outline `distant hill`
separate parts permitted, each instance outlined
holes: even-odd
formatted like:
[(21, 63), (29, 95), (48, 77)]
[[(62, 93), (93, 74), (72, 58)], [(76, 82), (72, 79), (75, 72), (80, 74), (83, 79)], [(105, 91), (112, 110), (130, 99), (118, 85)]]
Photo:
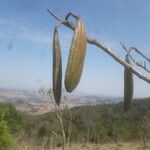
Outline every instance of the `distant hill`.
[[(23, 112), (27, 112), (31, 114), (37, 115), (53, 111), (54, 106), (53, 103), (53, 102), (49, 96), (45, 96), (41, 94), (37, 91), (32, 91), (16, 89), (8, 89), (0, 88), (0, 102), (9, 102), (13, 103), (16, 107), (16, 109)], [(73, 107), (80, 106), (88, 105), (105, 104), (110, 104), (115, 103), (122, 100), (118, 97), (108, 97), (92, 95), (71, 95), (69, 102), (69, 107)], [(61, 105), (63, 109), (64, 106), (65, 108), (65, 103), (63, 100)]]

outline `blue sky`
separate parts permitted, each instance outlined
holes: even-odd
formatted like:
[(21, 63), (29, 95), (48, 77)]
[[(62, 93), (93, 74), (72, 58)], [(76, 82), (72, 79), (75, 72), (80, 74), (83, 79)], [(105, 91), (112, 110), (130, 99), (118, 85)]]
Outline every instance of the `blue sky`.
[[(123, 41), (129, 46), (134, 46), (139, 48), (148, 56), (150, 56), (150, 1), (148, 0), (102, 0), (81, 0), (83, 1), (75, 0), (23, 0), (0, 0), (0, 72), (0, 87), (19, 88), (34, 88), (38, 89), (42, 86), (51, 86), (52, 84), (51, 80), (52, 72), (52, 51), (53, 27), (58, 22), (49, 16), (46, 10), (48, 8), (54, 12), (59, 16), (63, 18), (68, 12), (72, 12), (80, 16), (84, 21), (86, 25), (88, 36), (99, 39), (111, 48), (124, 59), (124, 51), (120, 46), (119, 42)], [(123, 72), (124, 68), (116, 62), (101, 50), (93, 46), (88, 45), (87, 53), (82, 77), (78, 87), (73, 93), (83, 92), (87, 94), (109, 95), (118, 96), (123, 96)], [(59, 33), (61, 41), (63, 60), (63, 72), (64, 74), (72, 35), (72, 31), (64, 27), (60, 27)], [(150, 96), (150, 85), (135, 77), (135, 90), (134, 97)]]

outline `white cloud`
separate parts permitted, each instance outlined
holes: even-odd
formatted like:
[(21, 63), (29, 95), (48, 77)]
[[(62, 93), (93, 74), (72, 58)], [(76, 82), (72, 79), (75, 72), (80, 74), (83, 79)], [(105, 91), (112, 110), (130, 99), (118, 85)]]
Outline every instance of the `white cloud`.
[(34, 43), (45, 44), (49, 44), (50, 42), (50, 38), (49, 33), (46, 32), (36, 28), (36, 30), (34, 27), (30, 28), (24, 25), (19, 17), (18, 19), (15, 19), (15, 21), (11, 19), (7, 19), (7, 20), (3, 18), (0, 18), (0, 39), (7, 40), (13, 39), (26, 40)]
[(28, 30), (26, 27), (22, 32), (23, 33), (19, 33), (21, 34), (19, 35), (22, 39), (30, 41), (35, 43), (48, 44), (50, 43), (50, 36), (46, 33), (39, 30), (35, 31)]
[[(22, 23), (22, 18), (19, 18), (15, 19), (15, 21), (12, 19), (8, 19), (0, 18), (0, 39), (2, 40), (9, 41), (17, 39), (17, 41), (18, 41), (22, 40), (26, 42), (30, 42), (34, 44), (46, 44), (51, 45), (53, 40), (53, 30), (52, 28), (50, 32), (48, 32), (37, 27), (25, 26), (23, 22)], [(72, 36), (73, 36), (71, 31), (64, 31), (59, 30), (59, 36), (62, 49), (62, 51), (68, 51), (69, 48), (71, 43)]]

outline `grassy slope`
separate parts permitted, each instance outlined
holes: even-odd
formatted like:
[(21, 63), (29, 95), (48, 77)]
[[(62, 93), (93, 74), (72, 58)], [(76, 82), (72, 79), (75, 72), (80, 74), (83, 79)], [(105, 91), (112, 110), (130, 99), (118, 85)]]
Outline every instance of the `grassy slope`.
[[(117, 146), (121, 146), (118, 148), (123, 150), (123, 147), (127, 147), (129, 144), (129, 147), (133, 148), (134, 142), (138, 140), (142, 141), (142, 138), (149, 139), (150, 133), (150, 100), (149, 98), (143, 99), (133, 102), (130, 110), (126, 113), (124, 113), (122, 107), (122, 103), (115, 104), (111, 105), (104, 105), (88, 106), (78, 107), (71, 109), (72, 114), (73, 118), (72, 129), (72, 134), (71, 139), (72, 143), (100, 143), (104, 145), (100, 145), (89, 144), (84, 147), (83, 144), (79, 144), (72, 147), (73, 150), (76, 147), (83, 149), (98, 149), (99, 146), (103, 149), (107, 150), (108, 148), (117, 150)], [(35, 144), (39, 150), (41, 149), (39, 147), (51, 146), (50, 140), (48, 139), (52, 139), (53, 141), (52, 145), (59, 145), (60, 141), (51, 134), (50, 135), (49, 129), (53, 130), (59, 134), (61, 133), (59, 123), (55, 113), (49, 113), (39, 116), (35, 117), (23, 114), (18, 113), (13, 106), (9, 105), (9, 110), (5, 118), (7, 122), (12, 134), (16, 137), (19, 145), (25, 144), (21, 146), (21, 150), (29, 149), (30, 150), (29, 145), (34, 145), (34, 150), (36, 150)], [(66, 134), (67, 134), (68, 122), (68, 117), (67, 112), (63, 111), (64, 121)], [(112, 142), (119, 143), (122, 145), (114, 144), (110, 144)], [(136, 143), (137, 147), (141, 145), (141, 143)], [(14, 150), (20, 149), (19, 146)], [(33, 146), (31, 146), (31, 150), (33, 150)], [(125, 141), (127, 143), (121, 143)], [(106, 145), (104, 143), (110, 143)], [(11, 147), (12, 150), (14, 149)]]

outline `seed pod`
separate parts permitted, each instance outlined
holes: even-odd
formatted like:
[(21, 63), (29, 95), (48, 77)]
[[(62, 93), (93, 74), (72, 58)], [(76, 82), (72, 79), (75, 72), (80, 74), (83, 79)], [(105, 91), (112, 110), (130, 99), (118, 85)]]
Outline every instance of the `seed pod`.
[(58, 104), (56, 105), (60, 105), (61, 98), (62, 88), (62, 66), (61, 51), (59, 40), (58, 33), (57, 29), (55, 27), (53, 38), (53, 91), (55, 102)]
[(71, 45), (69, 55), (67, 67), (65, 75), (65, 87), (68, 92), (72, 92), (75, 89), (78, 84), (80, 80), (83, 68), (85, 57), (86, 53), (87, 39), (85, 28), (85, 27), (82, 21), (78, 18), (77, 20), (77, 24), (74, 33)]
[[(124, 74), (124, 111), (127, 111), (129, 109), (133, 96), (133, 75), (131, 71), (130, 69), (129, 71), (129, 69), (125, 67)], [(126, 55), (125, 61), (131, 65), (131, 64), (130, 60), (129, 55)]]

